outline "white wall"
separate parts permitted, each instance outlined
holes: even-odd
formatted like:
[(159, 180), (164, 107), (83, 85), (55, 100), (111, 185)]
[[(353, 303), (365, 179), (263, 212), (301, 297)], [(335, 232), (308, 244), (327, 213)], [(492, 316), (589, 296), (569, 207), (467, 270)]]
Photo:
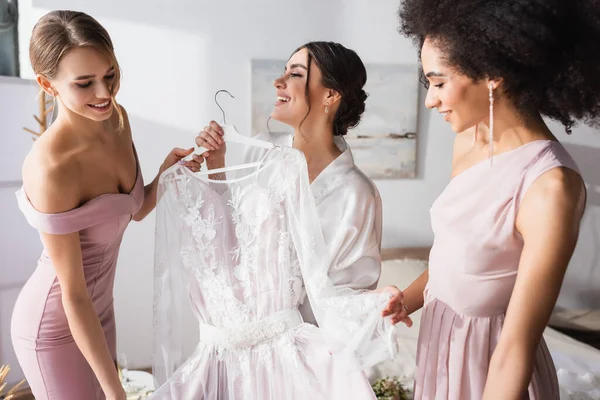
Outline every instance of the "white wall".
[[(31, 30), (36, 20), (50, 9), (65, 8), (85, 11), (96, 17), (111, 33), (124, 75), (118, 99), (129, 112), (145, 179), (151, 180), (171, 146), (189, 146), (198, 130), (210, 119), (220, 118), (219, 110), (211, 101), (216, 90), (226, 88), (237, 98), (225, 103), (229, 118), (242, 130), (250, 130), (250, 58), (285, 58), (299, 45), (310, 40), (336, 40), (357, 51), (365, 62), (416, 63), (416, 53), (410, 42), (397, 34), (397, 0), (364, 1), (360, 0), (307, 0), (303, 1), (259, 0), (200, 1), (182, 0), (168, 2), (155, 0), (86, 2), (73, 0), (21, 0), (20, 41), (22, 74), (32, 76), (26, 51)], [(429, 221), (429, 207), (448, 181), (453, 134), (438, 114), (424, 111), (420, 98), (418, 158), (418, 176), (415, 180), (377, 181), (384, 201), (384, 247), (427, 245), (433, 243)], [(152, 306), (153, 234), (154, 219), (151, 215), (145, 222), (130, 225), (121, 250), (115, 289), (119, 350), (126, 353), (131, 367), (150, 366)], [(588, 212), (579, 250), (581, 263), (572, 279), (591, 289), (590, 276), (595, 273), (596, 287), (600, 287), (599, 275), (590, 267), (599, 265), (598, 257), (589, 258), (598, 242), (598, 210)], [(570, 141), (599, 149), (600, 140), (585, 128), (582, 135), (576, 130)], [(599, 185), (598, 178), (590, 170), (587, 175)], [(31, 252), (39, 251), (34, 242)]]
[(556, 122), (549, 125), (576, 161), (585, 181), (588, 192), (587, 197), (587, 205), (581, 226), (579, 240), (565, 277), (558, 303), (558, 307), (565, 308), (591, 308), (600, 309), (600, 171), (598, 167), (600, 159), (600, 132), (596, 129), (583, 125), (573, 129), (573, 133), (569, 136), (565, 133), (563, 128)]

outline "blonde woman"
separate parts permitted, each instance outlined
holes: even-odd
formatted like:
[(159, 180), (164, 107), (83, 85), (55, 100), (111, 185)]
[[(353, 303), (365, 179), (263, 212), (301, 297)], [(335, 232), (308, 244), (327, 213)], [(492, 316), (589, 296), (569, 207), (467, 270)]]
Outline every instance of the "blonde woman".
[[(41, 18), (33, 29), (30, 45), (30, 59), (40, 88), (56, 99), (57, 119), (32, 148), (23, 165), (23, 188), (17, 192), (19, 206), (31, 225), (39, 230), (44, 248), (36, 269), (24, 287), (16, 303), (11, 326), (13, 343), (18, 359), (36, 399), (84, 400), (93, 399), (126, 399), (115, 368), (116, 334), (112, 293), (118, 252), (124, 231), (131, 220), (141, 221), (155, 206), (157, 179), (144, 186), (126, 112), (114, 99), (119, 88), (120, 70), (109, 35), (97, 21), (84, 13), (69, 11), (53, 11)], [(159, 174), (193, 151), (175, 148), (169, 153), (159, 170)], [(193, 172), (200, 169), (201, 157), (185, 163)]]

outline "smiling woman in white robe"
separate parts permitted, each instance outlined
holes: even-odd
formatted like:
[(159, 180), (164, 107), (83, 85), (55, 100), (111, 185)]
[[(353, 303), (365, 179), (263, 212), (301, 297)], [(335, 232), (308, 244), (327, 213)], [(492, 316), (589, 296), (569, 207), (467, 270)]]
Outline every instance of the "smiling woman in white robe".
[[(283, 74), (274, 83), (277, 100), (271, 117), (294, 128), (294, 136), (262, 134), (257, 137), (283, 147), (291, 145), (306, 162), (307, 185), (298, 188), (300, 198), (310, 197), (316, 220), (300, 210), (299, 215), (308, 218), (297, 222), (310, 228), (317, 226), (319, 239), (313, 243), (309, 240), (294, 244), (303, 248), (304, 255), (311, 253), (309, 263), (299, 261), (307, 293), (301, 306), (294, 305), (301, 313), (300, 330), (291, 329), (294, 346), (308, 357), (303, 363), (286, 364), (285, 351), (279, 352), (277, 335), (268, 343), (257, 343), (242, 349), (213, 349), (219, 358), (212, 369), (203, 363), (205, 373), (197, 374), (198, 368), (178, 368), (179, 362), (168, 362), (164, 378), (169, 379), (157, 393), (161, 399), (173, 398), (173, 393), (186, 393), (200, 399), (209, 398), (216, 391), (229, 399), (247, 398), (266, 399), (284, 398), (292, 400), (306, 398), (306, 386), (302, 395), (291, 389), (306, 379), (315, 380), (325, 392), (310, 387), (312, 399), (376, 399), (371, 387), (362, 369), (395, 355), (396, 347), (393, 324), (406, 318), (401, 292), (394, 286), (385, 289), (386, 293), (374, 293), (381, 271), (381, 199), (374, 183), (355, 166), (351, 152), (342, 136), (357, 125), (365, 108), (366, 93), (362, 89), (366, 81), (366, 69), (356, 53), (336, 43), (312, 42), (300, 47), (288, 61)], [(226, 169), (208, 175), (212, 182), (233, 182), (226, 166), (224, 132), (220, 125), (213, 121), (197, 137), (196, 144), (210, 151), (203, 153), (209, 170)], [(254, 352), (282, 364), (271, 373), (261, 373), (260, 366), (252, 361)], [(245, 163), (262, 160), (274, 151), (252, 146), (243, 153)], [(170, 346), (159, 341), (155, 356), (170, 358)], [(250, 365), (243, 379), (236, 373), (238, 361)], [(211, 350), (204, 349), (191, 359), (197, 361), (205, 356), (212, 360)], [(176, 324), (158, 324), (159, 331), (177, 329)], [(238, 394), (239, 383), (244, 382), (248, 389)], [(275, 294), (273, 290), (256, 294), (263, 297)], [(231, 148), (226, 163), (233, 166), (229, 157), (235, 150)], [(189, 375), (193, 369), (195, 378), (191, 383)], [(274, 313), (262, 320), (278, 318)], [(262, 299), (255, 299), (249, 303), (262, 303)], [(221, 332), (223, 327), (218, 326), (212, 331)], [(299, 332), (311, 332), (303, 337)], [(320, 282), (320, 274), (326, 275)]]

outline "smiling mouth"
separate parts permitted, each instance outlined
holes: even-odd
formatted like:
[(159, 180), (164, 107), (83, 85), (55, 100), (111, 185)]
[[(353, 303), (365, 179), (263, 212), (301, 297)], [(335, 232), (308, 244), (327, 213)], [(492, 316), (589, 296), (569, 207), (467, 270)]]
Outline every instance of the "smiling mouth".
[(104, 101), (106, 102), (95, 104), (88, 104), (88, 106), (95, 110), (102, 111), (106, 111), (110, 108), (111, 104), (111, 100)]

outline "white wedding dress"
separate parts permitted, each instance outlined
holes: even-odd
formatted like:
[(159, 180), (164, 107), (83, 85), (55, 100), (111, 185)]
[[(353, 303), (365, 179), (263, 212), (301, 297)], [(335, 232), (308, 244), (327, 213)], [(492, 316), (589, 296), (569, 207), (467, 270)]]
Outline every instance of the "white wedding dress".
[[(275, 146), (264, 154), (258, 166), (245, 175), (216, 180), (193, 173), (181, 165), (175, 165), (161, 175), (159, 184), (156, 237), (154, 327), (155, 332), (154, 373), (160, 386), (152, 397), (157, 399), (296, 400), (375, 399), (362, 369), (395, 356), (394, 325), (380, 314), (389, 299), (389, 295), (334, 284), (329, 275), (330, 268), (335, 262), (325, 243), (308, 177), (304, 155), (293, 148)], [(193, 354), (183, 352), (182, 337), (186, 309), (190, 307), (199, 327), (200, 337)], [(319, 328), (303, 321), (298, 309), (306, 292)]]

